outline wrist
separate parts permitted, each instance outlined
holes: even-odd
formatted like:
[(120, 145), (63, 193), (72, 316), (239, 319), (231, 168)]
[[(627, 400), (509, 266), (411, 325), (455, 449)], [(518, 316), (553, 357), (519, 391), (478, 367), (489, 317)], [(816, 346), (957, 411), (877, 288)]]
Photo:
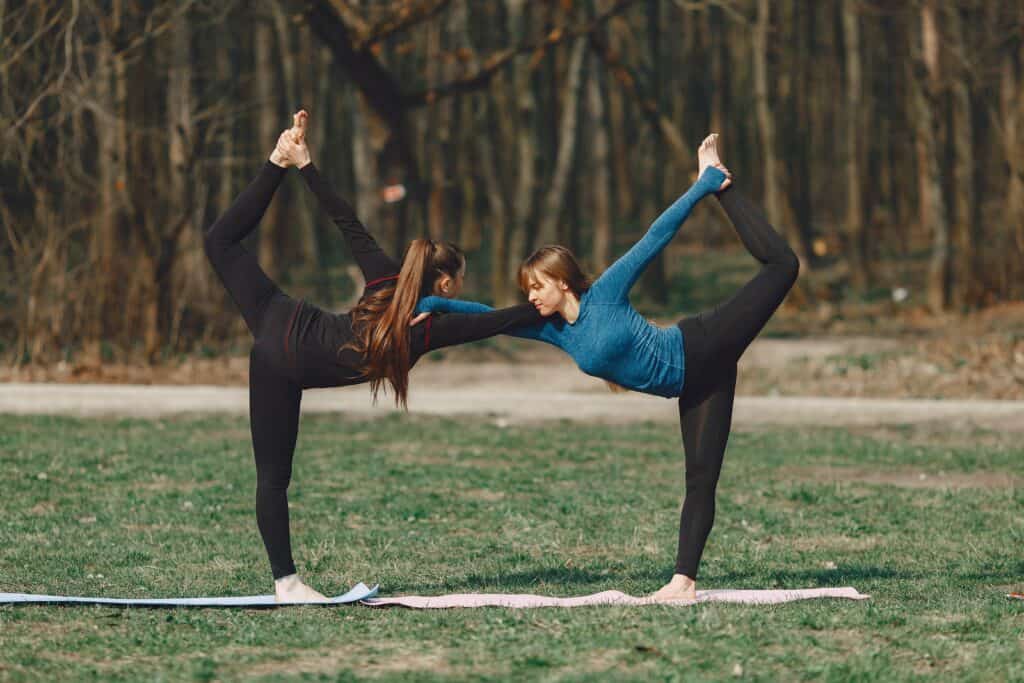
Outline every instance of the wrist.
[(287, 160), (275, 149), (269, 157), (269, 161), (274, 164), (285, 169), (288, 165)]
[(702, 188), (706, 194), (717, 192), (721, 185), (727, 178), (726, 174), (717, 168), (709, 166), (703, 172), (699, 178), (697, 184), (702, 186)]

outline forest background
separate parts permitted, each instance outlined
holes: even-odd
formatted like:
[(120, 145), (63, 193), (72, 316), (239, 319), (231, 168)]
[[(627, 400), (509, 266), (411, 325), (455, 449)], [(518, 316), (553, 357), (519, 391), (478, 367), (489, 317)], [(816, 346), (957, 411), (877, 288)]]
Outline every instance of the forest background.
[[(854, 317), (957, 328), (987, 311), (1022, 323), (1012, 337), (995, 341), (996, 365), (1010, 362), (1014, 398), (1024, 384), (1024, 316), (1018, 303), (1024, 293), (1024, 3), (976, 0), (609, 0), (181, 1), (0, 0), (0, 353), (9, 369), (60, 363), (83, 369), (118, 362), (155, 364), (187, 354), (214, 355), (237, 348), (246, 331), (202, 252), (202, 234), (255, 174), (298, 107), (310, 111), (312, 159), (393, 255), (418, 234), (455, 241), (469, 252), (467, 297), (503, 305), (518, 299), (514, 275), (520, 260), (538, 245), (568, 244), (596, 274), (630, 246), (696, 176), (695, 147), (710, 130), (721, 133), (725, 161), (802, 257), (802, 277), (782, 312), (789, 332), (838, 331)], [(290, 175), (248, 246), (286, 291), (334, 311), (345, 311), (362, 285), (338, 234), (296, 175)], [(746, 257), (714, 203), (703, 204), (634, 291), (643, 313), (672, 320), (701, 307), (702, 273)], [(388, 203), (385, 187), (403, 185), (405, 198)]]

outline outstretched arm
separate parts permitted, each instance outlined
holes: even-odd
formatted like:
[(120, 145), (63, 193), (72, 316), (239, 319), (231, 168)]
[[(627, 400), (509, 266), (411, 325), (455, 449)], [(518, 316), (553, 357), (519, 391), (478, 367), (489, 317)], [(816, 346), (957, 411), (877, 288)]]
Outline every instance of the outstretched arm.
[(557, 331), (552, 322), (540, 315), (532, 304), (524, 304), (506, 309), (495, 309), (485, 304), (436, 296), (430, 296), (422, 298), (416, 307), (416, 313), (440, 313), (447, 314), (437, 320), (444, 320), (446, 325), (457, 321), (463, 324), (473, 323), (473, 318), (478, 318), (483, 315), (505, 311), (520, 311), (520, 315), (525, 315), (522, 310), (530, 312), (527, 317), (520, 319), (513, 325), (505, 326), (492, 334), (500, 333), (522, 338), (539, 340), (558, 346)]
[(494, 310), (491, 306), (481, 303), (438, 296), (428, 296), (420, 299), (415, 310), (416, 314), (427, 313), (459, 313), (472, 314), (488, 312)]
[(359, 220), (350, 204), (335, 193), (331, 186), (322, 176), (313, 163), (308, 163), (299, 170), (303, 178), (331, 219), (339, 228), (350, 250), (366, 281), (368, 286), (395, 277), (399, 273), (400, 265), (383, 251)]
[(350, 204), (336, 194), (311, 161), (309, 149), (305, 138), (309, 115), (304, 109), (294, 113), (293, 127), (279, 138), (275, 154), (287, 164), (296, 166), (307, 184), (331, 218), (340, 229), (347, 244), (369, 287), (388, 282), (399, 273), (400, 265), (386, 255), (359, 220)]
[(713, 167), (705, 170), (695, 184), (656, 219), (642, 239), (606, 270), (593, 285), (590, 296), (595, 301), (607, 302), (625, 299), (634, 284), (647, 266), (673, 238), (696, 204), (704, 197), (718, 190), (727, 175)]

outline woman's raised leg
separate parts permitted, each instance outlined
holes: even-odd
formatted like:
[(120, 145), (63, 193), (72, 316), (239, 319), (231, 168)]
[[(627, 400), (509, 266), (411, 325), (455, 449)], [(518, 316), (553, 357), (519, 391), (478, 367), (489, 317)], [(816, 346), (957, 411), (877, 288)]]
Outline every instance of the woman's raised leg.
[(799, 270), (799, 260), (787, 243), (771, 226), (762, 212), (734, 186), (718, 193), (719, 200), (733, 224), (744, 246), (762, 265), (758, 273), (728, 300), (711, 310), (699, 315), (707, 334), (707, 345), (719, 359), (725, 356), (736, 362), (774, 313), (796, 281)]
[(240, 310), (247, 325), (254, 336), (258, 335), (267, 305), (279, 289), (260, 267), (254, 255), (242, 247), (241, 242), (258, 224), (287, 170), (268, 161), (257, 176), (236, 199), (229, 209), (215, 222), (205, 234), (204, 245), (207, 256), (231, 297)]

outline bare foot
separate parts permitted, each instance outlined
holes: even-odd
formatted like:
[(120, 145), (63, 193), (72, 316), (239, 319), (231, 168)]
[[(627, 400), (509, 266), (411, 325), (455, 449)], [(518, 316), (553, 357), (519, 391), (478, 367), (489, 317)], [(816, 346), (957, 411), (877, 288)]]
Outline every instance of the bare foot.
[(278, 139), (276, 151), (278, 157), (284, 160), (283, 166), (293, 165), (301, 169), (311, 162), (309, 150), (305, 140), (306, 123), (308, 116), (304, 110), (294, 114), (293, 120), (294, 126), (284, 131)]
[(699, 170), (698, 177), (703, 174), (704, 170), (709, 167), (714, 167), (726, 174), (726, 178), (717, 191), (721, 191), (727, 188), (732, 182), (732, 175), (721, 161), (717, 146), (719, 135), (713, 132), (703, 140), (698, 150), (698, 154)]
[(684, 575), (680, 574), (675, 574), (669, 583), (651, 595), (653, 599), (660, 602), (679, 601), (696, 601), (696, 586), (695, 581)]
[(293, 140), (296, 144), (300, 144), (304, 143), (309, 114), (304, 110), (300, 110), (293, 115), (293, 125), (292, 132)]
[(275, 580), (275, 600), (278, 604), (301, 603), (318, 603), (327, 602), (329, 598), (302, 582), (298, 576), (294, 574)]

